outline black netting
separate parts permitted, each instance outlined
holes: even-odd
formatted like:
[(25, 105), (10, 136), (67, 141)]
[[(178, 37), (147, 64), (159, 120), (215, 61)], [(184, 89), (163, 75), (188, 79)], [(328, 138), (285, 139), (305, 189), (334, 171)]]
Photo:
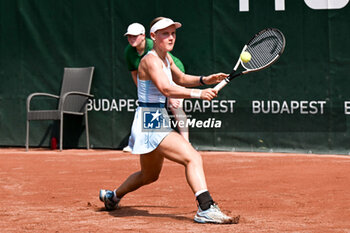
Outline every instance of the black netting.
[(249, 62), (242, 64), (247, 69), (258, 69), (263, 67), (274, 61), (277, 55), (279, 55), (283, 52), (285, 41), (283, 34), (279, 30), (275, 29), (266, 29), (254, 37), (247, 45), (246, 51), (250, 53), (252, 57)]

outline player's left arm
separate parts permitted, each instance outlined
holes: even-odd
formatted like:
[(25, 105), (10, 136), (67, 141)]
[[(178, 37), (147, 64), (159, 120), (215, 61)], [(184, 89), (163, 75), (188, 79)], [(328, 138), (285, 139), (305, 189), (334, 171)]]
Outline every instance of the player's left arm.
[(201, 76), (191, 75), (183, 73), (175, 64), (171, 56), (168, 54), (167, 56), (170, 63), (173, 81), (177, 84), (181, 86), (188, 87), (194, 87), (204, 85), (209, 85), (218, 83), (228, 76), (228, 74), (220, 73), (213, 74), (208, 76), (202, 76), (202, 82), (200, 82)]

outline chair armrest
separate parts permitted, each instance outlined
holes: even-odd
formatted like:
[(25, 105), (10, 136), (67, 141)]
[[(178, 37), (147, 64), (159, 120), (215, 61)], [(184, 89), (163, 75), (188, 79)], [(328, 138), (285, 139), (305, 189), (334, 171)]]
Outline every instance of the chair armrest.
[(30, 94), (27, 98), (27, 112), (31, 111), (30, 110), (30, 104), (33, 97), (41, 96), (50, 97), (52, 98), (59, 99), (59, 96), (47, 93), (34, 93)]
[(68, 92), (63, 95), (61, 99), (61, 107), (64, 107), (64, 102), (65, 104), (66, 98), (70, 95), (77, 95), (86, 97), (91, 98), (95, 97), (94, 96), (88, 93), (81, 92), (71, 91), (72, 92)]
[(62, 101), (63, 101), (65, 100), (67, 96), (72, 95), (79, 95), (91, 98), (95, 97), (94, 96), (88, 93), (81, 92), (71, 91), (73, 92), (68, 92), (63, 95), (62, 97)]

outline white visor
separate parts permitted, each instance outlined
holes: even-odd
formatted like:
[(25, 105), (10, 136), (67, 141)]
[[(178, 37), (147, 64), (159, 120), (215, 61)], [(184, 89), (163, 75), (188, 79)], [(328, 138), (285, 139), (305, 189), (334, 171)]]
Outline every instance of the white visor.
[(176, 29), (181, 27), (182, 25), (182, 24), (178, 22), (174, 22), (174, 21), (168, 18), (164, 18), (160, 20), (153, 25), (150, 30), (150, 33), (153, 33), (157, 31), (158, 30), (166, 28), (172, 25), (175, 25)]

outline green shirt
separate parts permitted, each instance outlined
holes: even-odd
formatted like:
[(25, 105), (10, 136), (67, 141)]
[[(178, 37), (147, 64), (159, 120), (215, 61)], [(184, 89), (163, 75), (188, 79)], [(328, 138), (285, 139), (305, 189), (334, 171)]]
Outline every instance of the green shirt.
[[(129, 71), (133, 71), (138, 69), (139, 64), (143, 56), (147, 54), (153, 47), (153, 42), (151, 39), (147, 38), (146, 37), (146, 42), (145, 49), (143, 54), (139, 55), (136, 49), (129, 44), (127, 46), (124, 51), (124, 54), (128, 68)], [(173, 60), (176, 66), (183, 72), (185, 72), (185, 69), (183, 64), (181, 61), (181, 60), (174, 56), (169, 52), (169, 53)]]

